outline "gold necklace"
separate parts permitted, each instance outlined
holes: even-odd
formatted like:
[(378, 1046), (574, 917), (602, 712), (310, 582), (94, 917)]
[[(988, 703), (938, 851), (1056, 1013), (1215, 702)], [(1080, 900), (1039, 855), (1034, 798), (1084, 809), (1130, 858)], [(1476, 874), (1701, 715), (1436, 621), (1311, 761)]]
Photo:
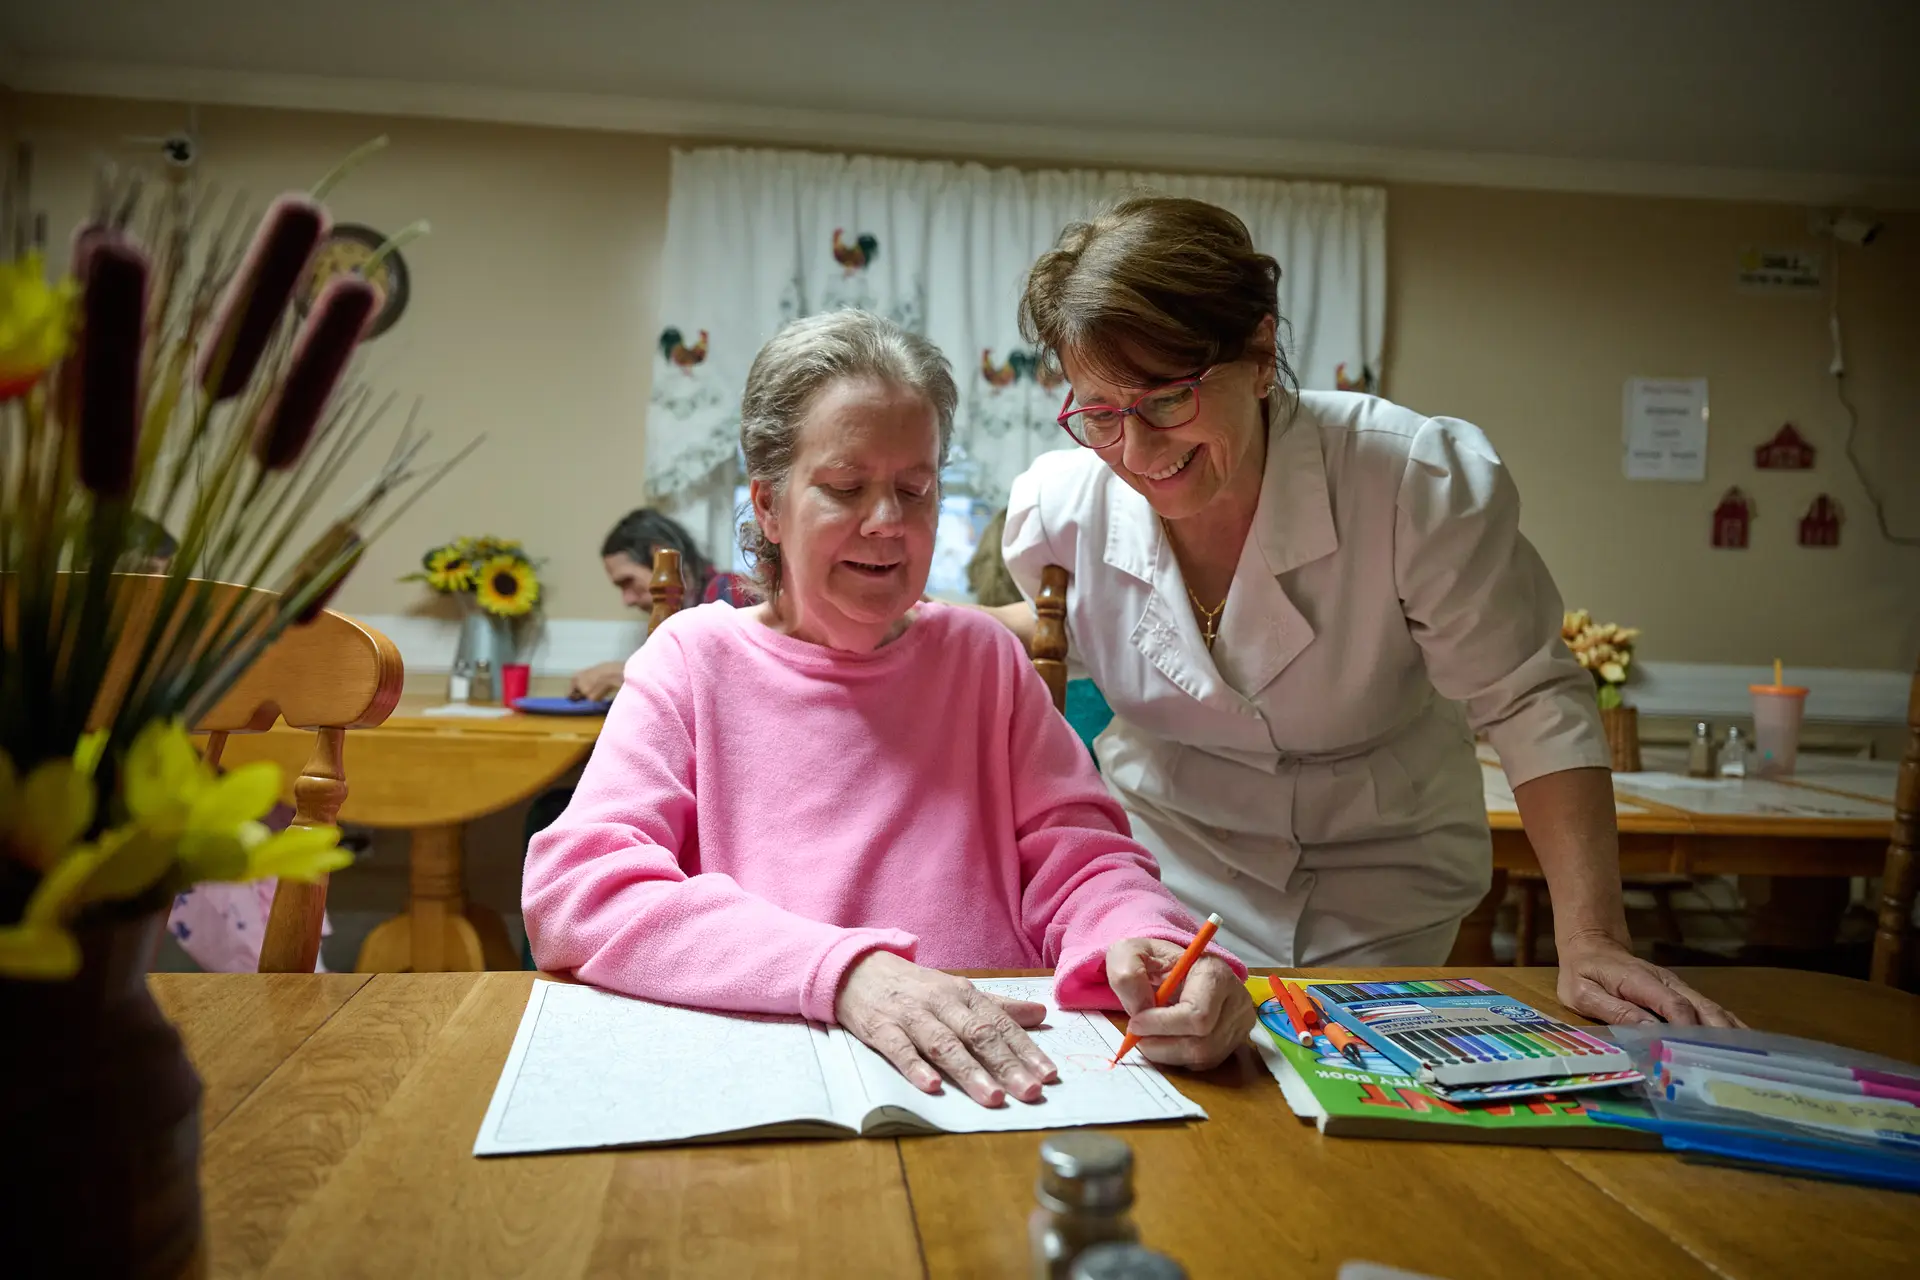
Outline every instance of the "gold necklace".
[[(1219, 622), (1231, 590), (1230, 584), (1227, 595), (1223, 595), (1219, 604), (1210, 609), (1203, 605), (1189, 584), (1185, 586), (1192, 606), (1198, 615), (1203, 641), (1210, 654), (1218, 633)], [(1172, 532), (1165, 518), (1161, 516), (1160, 521), (1169, 550), (1173, 551)], [(1177, 564), (1177, 551), (1174, 552)]]
[(1186, 591), (1194, 608), (1200, 616), (1202, 637), (1207, 649), (1211, 653), (1218, 631), (1219, 620), (1227, 602), (1224, 596), (1218, 605), (1211, 609), (1204, 607), (1189, 585)]

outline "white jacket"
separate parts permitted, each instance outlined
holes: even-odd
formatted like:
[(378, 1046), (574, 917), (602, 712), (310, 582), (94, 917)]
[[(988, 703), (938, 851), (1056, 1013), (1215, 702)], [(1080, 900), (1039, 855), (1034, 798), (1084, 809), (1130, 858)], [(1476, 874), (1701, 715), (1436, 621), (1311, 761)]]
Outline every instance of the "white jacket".
[(1074, 663), (1097, 683), (1116, 715), (1095, 746), (1109, 785), (1129, 810), (1137, 836), (1160, 856), (1166, 883), (1196, 911), (1221, 911), (1224, 943), (1255, 964), (1439, 963), (1490, 881), (1490, 839), (1469, 725), (1490, 737), (1515, 785), (1554, 771), (1608, 763), (1591, 682), (1561, 642), (1562, 601), (1539, 555), (1518, 530), (1519, 494), (1481, 431), (1460, 420), (1425, 417), (1381, 399), (1352, 393), (1302, 392), (1296, 413), (1277, 412), (1256, 514), (1226, 601), (1213, 654), (1204, 646), (1175, 557), (1149, 504), (1086, 448), (1043, 454), (1013, 487), (1002, 545), (1010, 571), (1031, 598), (1048, 563), (1069, 569), (1068, 622)]

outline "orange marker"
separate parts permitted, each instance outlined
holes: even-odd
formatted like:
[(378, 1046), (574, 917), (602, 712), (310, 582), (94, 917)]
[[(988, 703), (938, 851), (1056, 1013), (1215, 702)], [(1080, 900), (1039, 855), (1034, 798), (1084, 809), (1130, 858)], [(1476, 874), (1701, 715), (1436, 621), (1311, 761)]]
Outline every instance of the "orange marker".
[(1268, 981), (1270, 989), (1282, 1005), (1295, 1032), (1295, 1040), (1302, 1045), (1311, 1045), (1313, 1038), (1310, 1021), (1304, 1007), (1304, 1000), (1300, 991), (1278, 978), (1269, 977)]
[[(1155, 1007), (1164, 1007), (1176, 997), (1190, 969), (1205, 950), (1221, 923), (1220, 917), (1216, 913), (1210, 915), (1155, 993)], [(1139, 1037), (1129, 1034), (1124, 1037), (1121, 1047), (1112, 1060), (1116, 1066), (1137, 1044)]]
[(1296, 1000), (1304, 1017), (1304, 1030), (1310, 1034), (1317, 1034), (1323, 1030), (1326, 1020), (1321, 1010), (1305, 985), (1297, 982), (1284, 981), (1285, 988)]

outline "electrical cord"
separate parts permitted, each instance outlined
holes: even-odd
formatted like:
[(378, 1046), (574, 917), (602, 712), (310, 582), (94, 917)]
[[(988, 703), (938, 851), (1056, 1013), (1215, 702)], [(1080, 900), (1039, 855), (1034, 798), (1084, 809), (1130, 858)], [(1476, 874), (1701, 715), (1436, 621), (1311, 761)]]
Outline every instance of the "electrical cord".
[(1873, 510), (1877, 526), (1883, 538), (1891, 544), (1906, 546), (1920, 546), (1920, 536), (1896, 534), (1890, 527), (1884, 501), (1856, 452), (1856, 438), (1859, 422), (1858, 412), (1848, 395), (1845, 382), (1846, 375), (1839, 312), (1841, 247), (1836, 240), (1832, 257), (1833, 284), (1831, 296), (1829, 323), (1832, 351), (1829, 372), (1833, 379), (1836, 397), (1847, 415), (1848, 425), (1844, 440), (1844, 451)]

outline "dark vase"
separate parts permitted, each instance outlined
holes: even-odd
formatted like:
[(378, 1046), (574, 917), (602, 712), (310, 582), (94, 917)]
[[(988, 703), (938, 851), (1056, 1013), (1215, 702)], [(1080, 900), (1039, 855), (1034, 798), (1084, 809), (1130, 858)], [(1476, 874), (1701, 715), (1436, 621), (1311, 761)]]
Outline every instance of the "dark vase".
[(204, 1272), (198, 1173), (201, 1086), (178, 1035), (150, 995), (145, 980), (166, 919), (164, 909), (81, 928), (82, 970), (68, 982), (33, 982), (0, 978), (0, 1143), (0, 1272), (18, 1277), (182, 1277)]

